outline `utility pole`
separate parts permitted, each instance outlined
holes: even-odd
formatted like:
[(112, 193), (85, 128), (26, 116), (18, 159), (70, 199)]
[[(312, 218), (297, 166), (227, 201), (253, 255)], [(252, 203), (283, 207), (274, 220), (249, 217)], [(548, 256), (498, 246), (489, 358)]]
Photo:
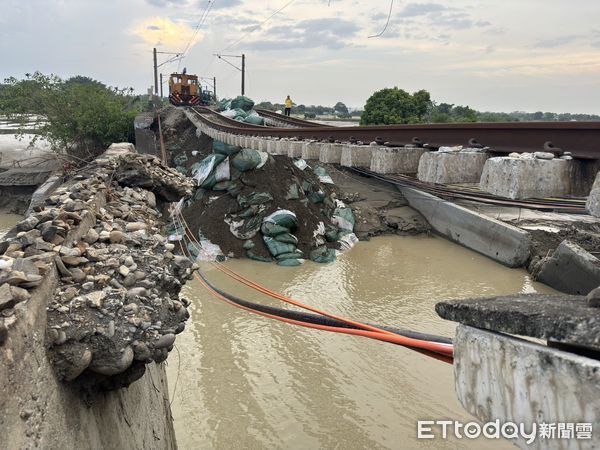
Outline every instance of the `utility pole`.
[(160, 94), (161, 100), (163, 97), (163, 75), (164, 74), (160, 73)]
[[(233, 67), (241, 72), (241, 95), (245, 95), (245, 54), (239, 55), (229, 55), (213, 54), (217, 57)], [(237, 66), (224, 58), (241, 58), (241, 67)]]
[(241, 71), (241, 92), (242, 96), (245, 95), (245, 54), (242, 54), (241, 56), (242, 60)]
[(155, 91), (155, 95), (158, 95), (158, 73), (157, 56), (157, 52), (156, 48), (153, 48), (153, 52), (154, 72), (154, 81)]
[(216, 77), (213, 77), (213, 94), (216, 102), (217, 96), (217, 90)]
[[(155, 87), (154, 92), (157, 97), (159, 93), (159, 91), (158, 68), (162, 66), (175, 60), (182, 55), (182, 53), (164, 52), (160, 52), (155, 48), (153, 48), (153, 55), (154, 77), (154, 85)], [(164, 62), (158, 64), (157, 54), (175, 55)], [(162, 81), (161, 83), (161, 98), (162, 96)], [(162, 73), (161, 76), (162, 78)]]

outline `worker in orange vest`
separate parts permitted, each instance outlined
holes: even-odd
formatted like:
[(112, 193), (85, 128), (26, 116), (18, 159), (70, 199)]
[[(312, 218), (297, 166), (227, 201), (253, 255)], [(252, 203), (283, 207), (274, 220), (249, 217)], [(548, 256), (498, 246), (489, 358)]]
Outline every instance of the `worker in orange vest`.
[(285, 100), (285, 111), (284, 111), (286, 116), (290, 116), (292, 105), (293, 107), (293, 102), (289, 95), (288, 95)]

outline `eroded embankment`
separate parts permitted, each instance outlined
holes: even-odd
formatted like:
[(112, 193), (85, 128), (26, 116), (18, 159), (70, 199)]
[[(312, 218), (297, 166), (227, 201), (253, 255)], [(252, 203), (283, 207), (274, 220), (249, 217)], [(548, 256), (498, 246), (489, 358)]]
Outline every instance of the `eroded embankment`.
[[(185, 300), (179, 298), (180, 287), (191, 275), (193, 269), (190, 260), (172, 254), (173, 247), (161, 233), (164, 222), (161, 211), (166, 204), (190, 194), (192, 185), (190, 180), (161, 164), (157, 159), (132, 153), (132, 145), (115, 146), (47, 199), (45, 204), (18, 224), (0, 244), (0, 381), (0, 440), (9, 448), (43, 447), (50, 448), (173, 448), (175, 444), (170, 415), (167, 386), (163, 364), (189, 316)], [(126, 390), (119, 389), (139, 380)]]

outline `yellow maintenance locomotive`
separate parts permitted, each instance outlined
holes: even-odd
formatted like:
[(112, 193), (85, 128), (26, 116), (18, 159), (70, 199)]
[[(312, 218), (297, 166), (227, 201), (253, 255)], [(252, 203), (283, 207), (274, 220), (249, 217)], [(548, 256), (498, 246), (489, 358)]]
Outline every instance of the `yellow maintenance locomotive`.
[(210, 94), (202, 92), (197, 75), (191, 75), (186, 73), (185, 67), (182, 73), (171, 73), (169, 80), (169, 102), (175, 106), (189, 106), (206, 105), (210, 103)]

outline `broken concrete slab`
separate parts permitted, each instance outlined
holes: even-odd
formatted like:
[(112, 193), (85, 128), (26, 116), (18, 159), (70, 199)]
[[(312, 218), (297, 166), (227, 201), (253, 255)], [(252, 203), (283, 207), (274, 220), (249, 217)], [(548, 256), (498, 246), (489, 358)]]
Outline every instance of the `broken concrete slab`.
[(454, 183), (478, 183), (480, 179), (485, 164), (489, 157), (489, 153), (473, 151), (441, 152), (427, 152), (423, 154), (419, 161), (417, 176), (419, 180), (431, 183), (443, 184)]
[(572, 294), (585, 295), (595, 288), (600, 286), (600, 260), (576, 244), (565, 239), (556, 249), (553, 255), (548, 258), (544, 258), (538, 267), (536, 279), (554, 288), (566, 293)]
[(436, 311), (442, 318), (475, 327), (499, 332), (532, 337), (569, 345), (600, 349), (600, 309), (589, 306), (585, 296), (577, 296), (554, 294), (517, 294), (513, 295), (473, 299), (450, 300), (437, 303), (435, 307)]
[(420, 158), (427, 150), (416, 147), (400, 147), (396, 148), (380, 147), (374, 147), (372, 151), (372, 156), (370, 168), (371, 171), (382, 174), (408, 174), (417, 172), (419, 165)]
[(499, 420), (500, 426), (507, 422), (525, 425), (528, 434), (536, 423), (538, 428), (534, 442), (527, 443), (521, 434), (514, 442), (517, 446), (524, 449), (557, 449), (571, 448), (567, 443), (586, 443), (582, 445), (575, 444), (573, 448), (598, 448), (600, 444), (600, 434), (593, 432), (590, 440), (544, 439), (540, 437), (540, 424), (573, 423), (586, 423), (597, 424), (600, 420), (600, 363), (596, 360), (508, 336), (481, 330), (462, 325), (457, 328), (454, 359), (455, 388), (459, 400), (466, 410), (482, 422)]
[(451, 240), (491, 258), (510, 267), (522, 267), (529, 259), (531, 252), (531, 238), (527, 232), (518, 228), (429, 194), (406, 186), (397, 186), (413, 208), (420, 212), (427, 220), (435, 231)]

